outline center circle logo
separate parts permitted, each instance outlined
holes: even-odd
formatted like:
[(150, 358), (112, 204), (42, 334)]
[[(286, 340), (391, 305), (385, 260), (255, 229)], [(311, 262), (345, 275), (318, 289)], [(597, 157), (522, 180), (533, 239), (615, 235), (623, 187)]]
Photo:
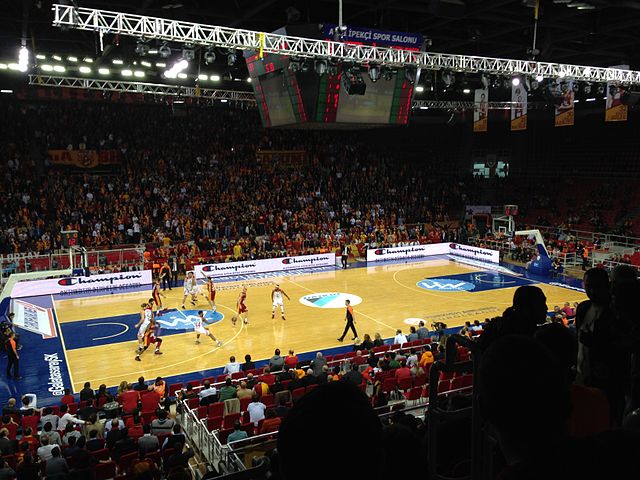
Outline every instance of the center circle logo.
[(419, 281), (416, 285), (426, 290), (452, 292), (459, 291), (470, 291), (475, 289), (475, 284), (459, 280), (442, 278), (430, 278)]
[[(189, 331), (194, 329), (194, 324), (198, 318), (198, 310), (171, 310), (173, 311), (166, 312), (156, 317), (156, 323), (164, 330), (184, 330)], [(224, 318), (223, 314), (216, 311), (207, 310), (203, 310), (205, 319), (205, 328), (218, 322)]]
[(350, 300), (351, 307), (362, 303), (362, 298), (356, 295), (339, 292), (324, 292), (322, 293), (317, 293), (303, 296), (299, 300), (303, 305), (316, 308), (345, 308), (345, 300)]

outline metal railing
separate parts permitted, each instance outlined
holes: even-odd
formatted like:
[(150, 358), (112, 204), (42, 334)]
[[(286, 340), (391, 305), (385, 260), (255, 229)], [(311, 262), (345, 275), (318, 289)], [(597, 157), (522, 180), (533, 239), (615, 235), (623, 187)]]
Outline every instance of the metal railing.
[(94, 273), (101, 271), (108, 273), (117, 270), (121, 271), (133, 269), (142, 270), (144, 266), (144, 246), (106, 250), (92, 250), (85, 253), (74, 251), (70, 255), (69, 251), (47, 254), (21, 253), (0, 255), (0, 283), (4, 284), (9, 275), (16, 273), (24, 273), (54, 270), (62, 270), (81, 266), (90, 270)]
[(228, 465), (228, 447), (221, 444), (214, 432), (209, 432), (206, 424), (202, 419), (198, 418), (197, 412), (189, 408), (186, 401), (178, 400), (181, 410), (180, 418), (182, 427), (186, 435), (191, 442), (193, 447), (208, 464), (215, 467), (221, 461)]

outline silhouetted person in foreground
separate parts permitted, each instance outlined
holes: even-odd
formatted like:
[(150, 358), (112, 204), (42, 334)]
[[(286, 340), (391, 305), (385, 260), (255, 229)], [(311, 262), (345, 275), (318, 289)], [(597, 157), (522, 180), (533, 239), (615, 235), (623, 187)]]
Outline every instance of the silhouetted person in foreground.
[[(382, 426), (365, 394), (356, 387), (346, 382), (332, 382), (316, 388), (296, 402), (280, 427), (278, 439), (280, 469), (283, 480), (296, 480), (302, 478), (350, 478), (385, 479), (386, 466), (384, 450)], [(328, 447), (331, 453), (330, 457), (310, 462), (308, 455), (300, 455), (300, 445)]]
[(575, 439), (566, 434), (566, 427), (571, 409), (566, 370), (543, 344), (531, 337), (521, 336), (506, 336), (495, 341), (484, 354), (480, 366), (477, 385), (481, 412), (487, 423), (487, 428), (496, 438), (508, 464), (498, 475), (499, 480), (529, 480), (540, 479), (551, 480), (619, 478), (640, 478), (640, 464), (636, 459), (640, 446), (640, 438), (637, 433), (629, 430), (610, 430), (587, 439)]
[[(575, 323), (578, 336), (577, 376), (575, 381), (579, 384), (600, 389), (608, 396), (612, 421), (616, 426), (621, 424), (625, 401), (625, 392), (629, 383), (630, 341), (624, 326), (623, 314), (619, 319), (613, 307), (608, 273), (604, 269), (591, 268), (584, 274), (584, 288), (589, 299), (578, 304)], [(618, 302), (622, 301), (623, 296), (619, 291)]]
[(480, 346), (483, 350), (487, 349), (495, 340), (504, 336), (513, 334), (529, 336), (534, 334), (538, 326), (543, 324), (546, 320), (547, 309), (546, 298), (543, 291), (538, 287), (529, 285), (525, 285), (516, 289), (513, 298), (513, 305), (505, 310), (502, 316), (491, 319), (487, 324), (482, 335), (479, 340)]

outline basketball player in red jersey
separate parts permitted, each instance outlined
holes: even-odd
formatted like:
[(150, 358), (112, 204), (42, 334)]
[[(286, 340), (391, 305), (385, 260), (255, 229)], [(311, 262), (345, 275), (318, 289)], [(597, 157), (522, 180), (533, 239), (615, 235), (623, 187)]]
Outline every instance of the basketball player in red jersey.
[(203, 294), (207, 300), (211, 307), (211, 310), (215, 312), (217, 309), (215, 302), (216, 290), (215, 284), (213, 282), (212, 277), (207, 277), (207, 282), (205, 285), (205, 290)]
[(247, 293), (247, 287), (243, 285), (242, 291), (238, 299), (237, 304), (238, 313), (237, 317), (243, 319), (244, 324), (249, 324), (248, 313), (248, 309), (245, 304)]
[(162, 339), (157, 336), (156, 329), (159, 328), (156, 323), (153, 316), (144, 334), (144, 347), (136, 353), (135, 361), (141, 361), (140, 355), (145, 352), (149, 347), (152, 343), (155, 344), (155, 349), (154, 354), (159, 355), (163, 353), (160, 349), (162, 343)]
[(161, 293), (161, 282), (158, 278), (154, 283), (152, 293), (152, 297), (153, 301), (156, 306), (156, 316), (161, 315), (161, 311), (163, 310), (163, 306), (161, 296), (163, 296)]

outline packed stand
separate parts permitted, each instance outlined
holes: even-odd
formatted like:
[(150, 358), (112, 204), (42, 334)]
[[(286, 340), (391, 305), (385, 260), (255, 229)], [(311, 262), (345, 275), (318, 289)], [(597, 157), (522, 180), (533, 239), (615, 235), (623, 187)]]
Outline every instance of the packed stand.
[[(414, 240), (429, 235), (425, 225), (440, 221), (446, 228), (450, 211), (461, 206), (468, 193), (463, 180), (449, 177), (445, 183), (413, 165), (397, 166), (395, 152), (359, 139), (357, 133), (271, 130), (264, 130), (255, 111), (193, 107), (186, 117), (174, 117), (167, 106), (149, 105), (38, 103), (9, 103), (0, 122), (4, 134), (1, 146), (4, 176), (1, 187), (6, 207), (0, 216), (0, 252), (51, 252), (60, 248), (60, 230), (73, 229), (80, 231), (80, 243), (87, 247), (111, 247), (116, 245), (191, 240), (208, 250), (227, 251), (242, 237), (242, 256), (265, 255), (290, 248), (293, 241), (309, 249), (332, 246), (341, 240), (373, 241), (380, 244)], [(122, 158), (120, 170), (109, 174), (78, 174), (61, 171), (50, 164), (48, 149), (86, 150), (117, 150)], [(261, 162), (256, 159), (256, 150), (306, 150), (307, 161), (291, 166), (277, 161)]]

